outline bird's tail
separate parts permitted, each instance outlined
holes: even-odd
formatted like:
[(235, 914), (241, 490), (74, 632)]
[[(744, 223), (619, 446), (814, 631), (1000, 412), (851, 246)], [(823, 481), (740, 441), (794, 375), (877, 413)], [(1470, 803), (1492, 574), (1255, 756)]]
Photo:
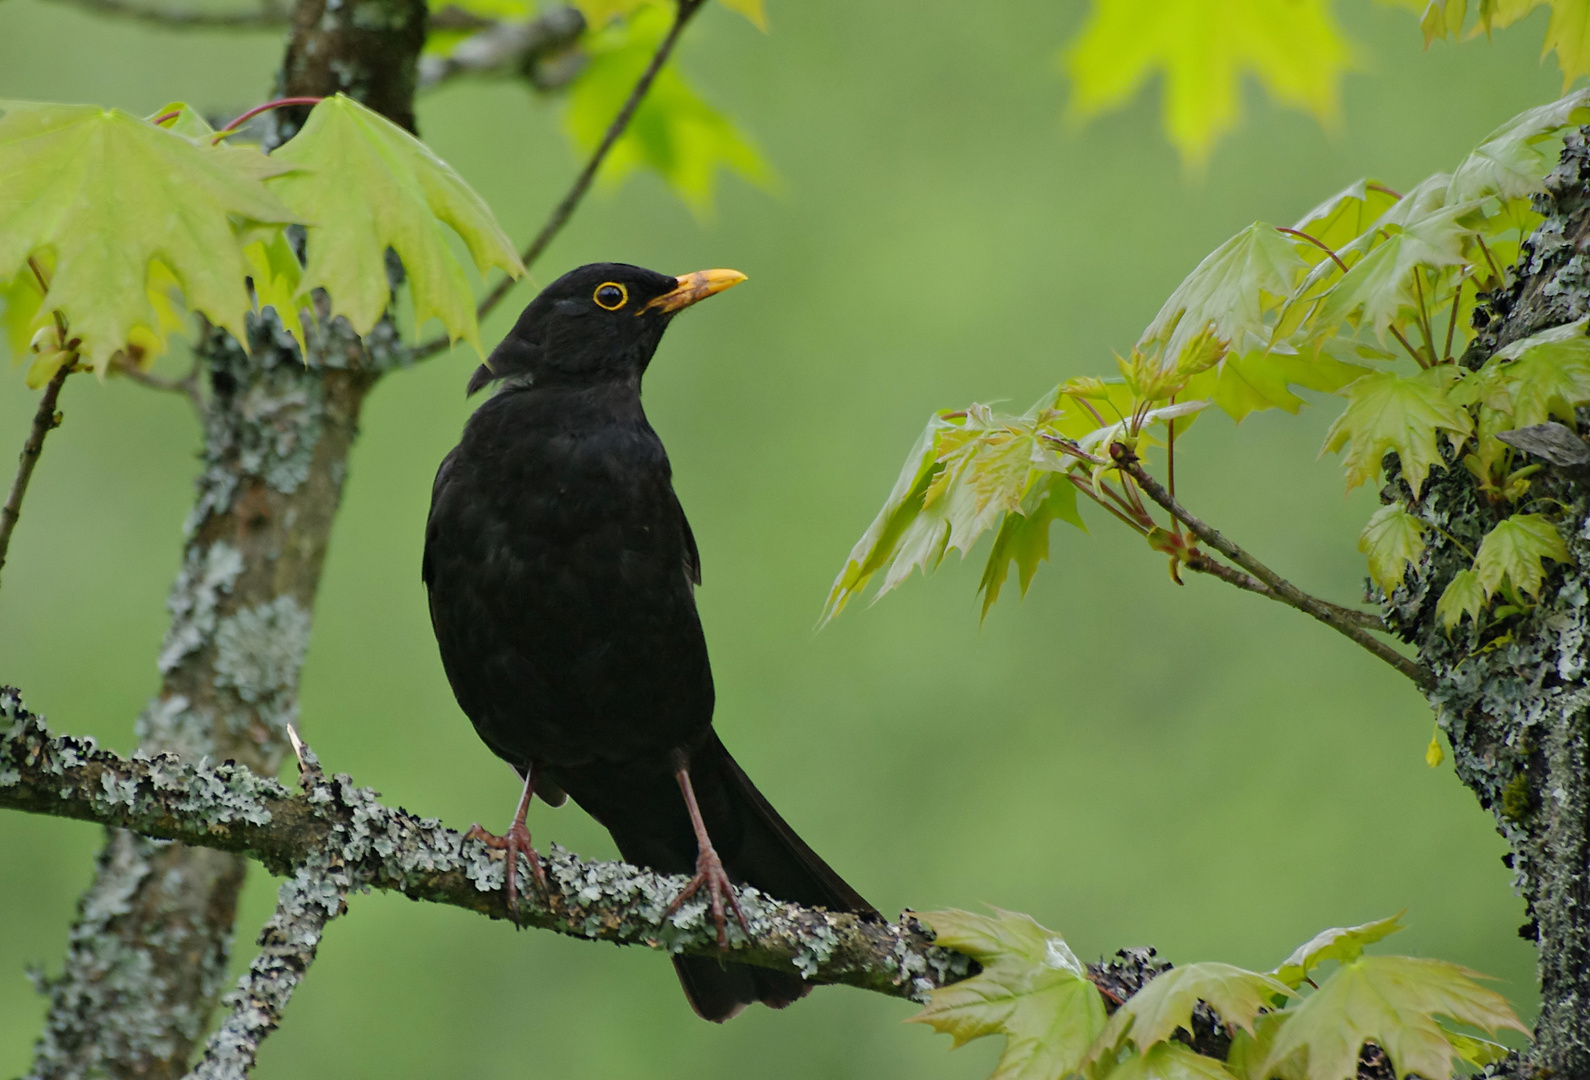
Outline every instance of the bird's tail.
[[(751, 885), (769, 896), (805, 906), (875, 915), (877, 911), (830, 867), (786, 824), (714, 735), (692, 756), (690, 774), (707, 830), (730, 878), (737, 884)], [(677, 974), (693, 1009), (703, 1018), (722, 1023), (756, 1000), (780, 1009), (806, 995), (812, 986), (797, 975), (703, 956), (673, 958)], [(633, 829), (616, 822), (607, 823), (624, 858), (666, 872), (693, 873), (696, 854), (694, 836), (680, 798), (675, 797), (680, 819), (663, 832), (655, 818)]]

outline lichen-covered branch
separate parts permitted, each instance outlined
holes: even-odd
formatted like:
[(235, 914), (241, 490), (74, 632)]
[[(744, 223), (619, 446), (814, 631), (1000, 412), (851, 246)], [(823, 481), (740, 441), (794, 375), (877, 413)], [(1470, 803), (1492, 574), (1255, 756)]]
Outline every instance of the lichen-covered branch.
[[(1134, 453), (1122, 443), (1113, 443), (1109, 449), (1114, 463), (1133, 479), (1148, 497), (1189, 529), (1199, 539), (1234, 562), (1264, 586), (1264, 590), (1252, 590), (1305, 613), (1342, 634), (1406, 676), (1423, 690), (1432, 686), (1432, 674), (1417, 662), (1403, 655), (1386, 643), (1371, 636), (1361, 619), (1346, 609), (1311, 596), (1274, 572), (1257, 559), (1187, 510), (1144, 469)], [(1241, 587), (1250, 588), (1240, 582), (1233, 582)]]
[[(436, 821), (387, 807), (344, 775), (316, 776), (300, 795), (239, 765), (197, 765), (167, 754), (126, 759), (97, 748), (92, 740), (53, 735), (23, 705), (15, 689), (0, 688), (0, 807), (96, 822), (154, 838), (253, 857), (315, 896), (322, 914), (304, 915), (305, 895), (283, 891), (282, 927), (334, 914), (330, 897), (364, 885), (477, 912), (493, 919), (507, 919), (501, 855)], [(908, 916), (898, 924), (787, 904), (746, 888), (740, 898), (752, 932), (749, 940), (735, 924), (729, 931), (735, 960), (797, 973), (816, 983), (839, 983), (920, 1001), (930, 989), (968, 974), (968, 958), (932, 945), (931, 932)], [(611, 862), (586, 861), (553, 845), (546, 859), (550, 892), (522, 898), (518, 923), (578, 937), (681, 953), (717, 956), (716, 933), (704, 899), (685, 903), (673, 917), (662, 917), (686, 880)], [(240, 993), (264, 995), (241, 1021), (237, 1010), (223, 1028), (229, 1045), (206, 1053), (236, 1056), (272, 1026), (271, 1002), (284, 1002), (309, 955), (288, 947), (257, 960)]]

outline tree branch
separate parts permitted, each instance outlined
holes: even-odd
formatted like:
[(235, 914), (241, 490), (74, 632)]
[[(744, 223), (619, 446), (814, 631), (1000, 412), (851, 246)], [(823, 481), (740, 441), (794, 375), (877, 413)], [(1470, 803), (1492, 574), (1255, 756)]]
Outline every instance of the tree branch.
[[(366, 884), (421, 900), (464, 908), (494, 919), (510, 919), (503, 895), (503, 863), (489, 848), (431, 820), (387, 807), (344, 774), (327, 779), (310, 769), (308, 793), (299, 795), (236, 764), (192, 765), (170, 754), (126, 759), (97, 748), (91, 739), (51, 735), (40, 719), (26, 710), (15, 688), (0, 688), (0, 806), (133, 830), (145, 836), (247, 855), (293, 880), (283, 890), (282, 905), (263, 935), (268, 945), (234, 999), (234, 1012), (205, 1057), (238, 1062), (269, 1029), (314, 951), (271, 945), (273, 928), (323, 924), (331, 908), (305, 914), (299, 888), (312, 893), (318, 880), (343, 893)], [(968, 958), (933, 945), (931, 932), (907, 914), (898, 924), (787, 904), (746, 888), (739, 896), (753, 933), (748, 941), (736, 923), (729, 928), (733, 960), (800, 974), (814, 983), (844, 984), (914, 1000), (971, 972)], [(662, 915), (686, 882), (683, 877), (655, 874), (623, 863), (586, 861), (554, 845), (546, 858), (550, 894), (521, 897), (519, 925), (621, 944), (639, 944), (671, 953), (720, 956), (706, 900), (691, 900), (666, 920)]]
[(1181, 522), (1202, 541), (1247, 571), (1265, 588), (1260, 590), (1221, 574), (1214, 575), (1303, 612), (1344, 635), (1406, 676), (1423, 690), (1435, 685), (1433, 676), (1427, 669), (1371, 635), (1358, 618), (1349, 618), (1346, 609), (1307, 594), (1281, 577), (1219, 532), (1190, 513), (1144, 469), (1135, 454), (1122, 443), (1113, 443), (1110, 447), (1111, 458), (1120, 469), (1132, 478), (1149, 498)]
[(183, 30), (230, 29), (277, 29), (287, 27), (289, 20), (288, 12), (270, 0), (265, 0), (254, 11), (217, 12), (176, 8), (170, 9), (138, 3), (133, 0), (61, 0), (95, 14), (155, 23), (167, 28)]
[(0, 569), (4, 566), (11, 538), (20, 515), (20, 508), (48, 432), (58, 425), (57, 402), (64, 380), (76, 369), (75, 360), (67, 360), (45, 386), (28, 435), (19, 456), (19, 465), (6, 501), (0, 509)]
[[(1205, 553), (1195, 549), (1182, 564), (1191, 571), (1212, 576), (1240, 588), (1279, 602), (1283, 602), (1276, 592), (1254, 577), (1242, 571), (1224, 564)], [(1369, 631), (1384, 633), (1390, 632), (1383, 619), (1375, 614), (1345, 607), (1323, 600), (1318, 601), (1346, 624), (1357, 626)]]
[[(538, 233), (521, 255), (521, 261), (527, 269), (535, 263), (568, 221), (589, 189), (606, 157), (628, 126), (639, 106), (672, 53), (686, 25), (703, 4), (705, 0), (679, 0), (674, 22), (588, 161), (563, 198), (555, 207)], [(504, 277), (477, 306), (477, 318), (483, 318), (503, 300), (514, 285), (514, 279)], [(411, 353), (415, 361), (425, 359), (449, 348), (452, 342), (444, 335), (418, 346)]]
[[(585, 19), (576, 7), (555, 7), (532, 20), (516, 22), (494, 22), (479, 20), (471, 27), (477, 31), (460, 43), (447, 56), (422, 56), (419, 63), (419, 90), (430, 90), (447, 81), (465, 75), (503, 74), (524, 76), (539, 90), (553, 89), (564, 84), (578, 72), (580, 64), (553, 64), (543, 68), (543, 63), (569, 50), (586, 29)], [(456, 23), (469, 16), (465, 12), (451, 17)], [(431, 27), (436, 30), (439, 16), (432, 16)], [(442, 14), (458, 12), (458, 8), (447, 8)]]

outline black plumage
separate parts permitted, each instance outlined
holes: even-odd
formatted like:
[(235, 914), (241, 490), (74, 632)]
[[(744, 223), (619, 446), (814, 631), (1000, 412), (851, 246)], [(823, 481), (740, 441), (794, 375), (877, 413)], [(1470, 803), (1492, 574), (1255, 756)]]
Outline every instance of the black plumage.
[[(800, 904), (870, 913), (873, 909), (791, 831), (733, 760), (712, 729), (713, 680), (693, 594), (702, 577), (696, 543), (672, 486), (669, 459), (640, 406), (641, 379), (671, 318), (686, 306), (744, 279), (734, 271), (706, 271), (677, 278), (622, 264), (591, 264), (568, 273), (539, 294), (469, 384), (470, 393), (498, 379), (503, 387), (474, 413), (435, 477), (422, 568), (441, 657), (457, 699), (485, 743), (527, 780), (519, 811), (505, 839), (478, 833), (509, 852), (526, 851), (540, 881), (541, 868), (522, 821), (532, 790), (554, 805), (566, 794), (608, 828), (626, 860), (664, 872), (694, 874), (690, 890), (707, 889), (723, 943), (725, 910), (738, 911), (724, 878)], [(782, 1008), (810, 989), (796, 976), (708, 958), (676, 958), (676, 969), (694, 1009), (708, 1019), (724, 1021), (752, 1000)]]

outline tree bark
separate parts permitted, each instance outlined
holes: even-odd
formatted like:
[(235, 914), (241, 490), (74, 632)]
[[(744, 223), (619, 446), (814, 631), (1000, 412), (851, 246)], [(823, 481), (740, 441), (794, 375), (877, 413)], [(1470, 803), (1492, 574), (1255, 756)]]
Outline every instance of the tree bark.
[[(1508, 858), (1531, 919), (1519, 932), (1537, 943), (1542, 1007), (1530, 1064), (1539, 1076), (1590, 1077), (1590, 777), (1590, 476), (1580, 470), (1548, 467), (1537, 475), (1528, 499), (1560, 500), (1560, 530), (1576, 562), (1549, 577), (1538, 604), (1515, 616), (1464, 623), (1448, 634), (1434, 615), (1437, 601), (1455, 572), (1467, 569), (1483, 535), (1515, 507), (1487, 502), (1464, 467), (1448, 460), (1417, 501), (1395, 475), (1381, 497), (1401, 501), (1433, 527), (1419, 573), (1391, 597), (1389, 619), (1437, 678), (1428, 696), (1451, 743), (1458, 775), (1493, 815), (1512, 852)], [(1462, 362), (1473, 368), (1510, 342), (1590, 313), (1590, 151), (1581, 134), (1574, 134), (1536, 207), (1547, 217), (1526, 245), (1510, 286), (1490, 297), (1477, 319), (1483, 329)], [(1549, 500), (1530, 509), (1552, 509)], [(1580, 410), (1581, 430), (1590, 413)]]
[[(239, 762), (263, 776), (280, 768), (286, 727), (296, 713), (299, 674), (311, 627), (311, 613), (364, 397), (381, 373), (407, 359), (390, 324), (382, 324), (362, 342), (339, 322), (317, 331), (303, 360), (273, 315), (251, 323), (249, 355), (224, 333), (208, 329), (199, 345), (212, 391), (205, 415), (204, 469), (188, 521), (183, 565), (169, 599), (172, 620), (159, 659), (163, 686), (136, 726), (141, 751)], [(245, 861), (235, 854), (152, 841), (111, 829), (93, 883), (80, 901), (62, 973), (45, 984), (51, 1003), (29, 1080), (99, 1077), (180, 1078), (209, 1022), (224, 980)], [(294, 10), (279, 92), (281, 96), (348, 94), (412, 130), (417, 61), (426, 31), (424, 0), (300, 0)], [(278, 141), (300, 122), (302, 113), (275, 121)]]

